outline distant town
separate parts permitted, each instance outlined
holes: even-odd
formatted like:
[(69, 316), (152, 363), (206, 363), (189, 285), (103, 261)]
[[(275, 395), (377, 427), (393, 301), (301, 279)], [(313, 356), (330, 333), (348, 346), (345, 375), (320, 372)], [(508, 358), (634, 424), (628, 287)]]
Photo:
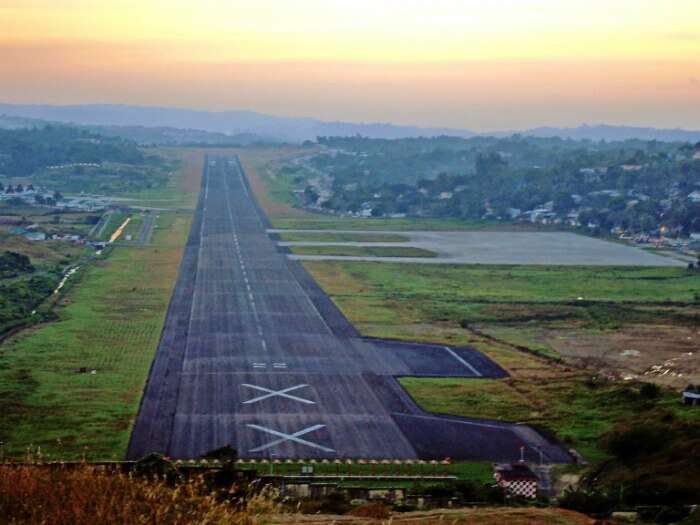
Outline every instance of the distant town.
[(320, 148), (317, 153), (301, 157), (280, 169), (280, 175), (293, 183), (299, 204), (314, 211), (354, 217), (422, 217), (453, 218), (481, 222), (512, 222), (573, 229), (597, 236), (611, 236), (644, 246), (674, 249), (691, 255), (700, 248), (700, 144), (666, 143), (647, 141), (600, 142), (514, 137), (504, 139), (486, 138), (464, 139), (441, 137), (433, 139), (377, 140), (358, 138), (319, 138)]

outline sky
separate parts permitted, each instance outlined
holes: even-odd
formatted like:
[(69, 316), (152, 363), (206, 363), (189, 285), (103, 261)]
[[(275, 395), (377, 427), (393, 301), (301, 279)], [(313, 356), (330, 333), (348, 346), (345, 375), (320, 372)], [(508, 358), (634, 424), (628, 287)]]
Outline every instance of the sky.
[(542, 125), (573, 126), (586, 122), (700, 129), (700, 0), (98, 0), (0, 0), (0, 101), (16, 103), (120, 103), (185, 107), (214, 110), (246, 109), (287, 116), (310, 116), (328, 120), (365, 121), (465, 128), (481, 131), (528, 128)]

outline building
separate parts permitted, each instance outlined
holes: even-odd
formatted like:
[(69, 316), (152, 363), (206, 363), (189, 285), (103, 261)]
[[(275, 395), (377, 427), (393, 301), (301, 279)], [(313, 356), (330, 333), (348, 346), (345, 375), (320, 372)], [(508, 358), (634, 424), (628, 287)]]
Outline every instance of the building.
[(536, 498), (538, 486), (538, 478), (526, 464), (521, 463), (515, 464), (504, 464), (496, 465), (494, 472), (494, 478), (499, 486), (503, 488), (505, 492), (513, 496), (522, 497), (532, 499)]

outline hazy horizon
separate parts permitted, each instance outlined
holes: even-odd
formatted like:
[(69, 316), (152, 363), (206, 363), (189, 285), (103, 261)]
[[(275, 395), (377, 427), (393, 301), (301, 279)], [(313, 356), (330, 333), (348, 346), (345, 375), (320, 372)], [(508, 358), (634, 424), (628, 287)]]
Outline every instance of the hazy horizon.
[(72, 104), (101, 103), (150, 105), (207, 110), (248, 110), (277, 115), (357, 122), (386, 122), (427, 127), (467, 128), (478, 132), (601, 123), (666, 128), (700, 129), (700, 32), (695, 21), (700, 19), (700, 4), (689, 0), (621, 0), (617, 2), (570, 0), (497, 1), (485, 6), (470, 0), (407, 1), (382, 3), (305, 0), (290, 4), (277, 0), (263, 0), (254, 6), (238, 1), (205, 0), (194, 5), (183, 0), (161, 1), (111, 0), (97, 4), (83, 0), (66, 0), (60, 8), (46, 0), (0, 1), (3, 34), (0, 38), (0, 100), (12, 104)]

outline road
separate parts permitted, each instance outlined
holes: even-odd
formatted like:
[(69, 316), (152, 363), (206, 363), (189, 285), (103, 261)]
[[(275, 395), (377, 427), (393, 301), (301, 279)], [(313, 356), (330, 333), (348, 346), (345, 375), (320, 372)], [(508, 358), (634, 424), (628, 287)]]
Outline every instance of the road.
[(519, 459), (522, 445), (529, 459), (538, 460), (541, 451), (548, 462), (571, 462), (571, 455), (527, 426), (428, 414), (417, 407), (395, 378), (399, 376), (502, 377), (506, 373), (484, 355), (472, 349), (361, 338), (349, 322), (297, 261), (289, 261), (265, 232), (269, 224), (254, 200), (237, 158), (208, 158), (195, 216), (161, 338), (129, 446), (128, 457), (136, 459), (152, 451), (183, 459), (195, 458), (224, 445), (232, 445), (243, 458), (353, 458), (376, 459), (445, 458), (504, 461)]

